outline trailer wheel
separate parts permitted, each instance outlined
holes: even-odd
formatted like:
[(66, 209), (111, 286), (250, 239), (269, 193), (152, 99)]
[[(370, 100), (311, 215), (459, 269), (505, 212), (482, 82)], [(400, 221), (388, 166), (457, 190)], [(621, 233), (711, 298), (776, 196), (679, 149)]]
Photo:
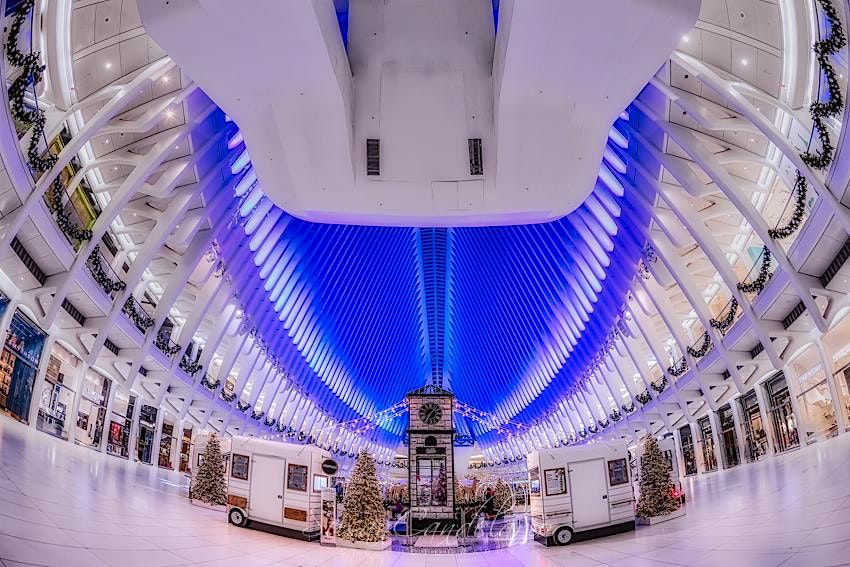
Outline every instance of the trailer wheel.
[(554, 534), (553, 538), (556, 544), (560, 546), (566, 545), (570, 543), (573, 537), (573, 533), (571, 529), (567, 527), (560, 527)]
[(238, 508), (231, 508), (228, 513), (228, 521), (232, 524), (238, 527), (244, 527), (247, 523), (247, 518), (244, 512)]

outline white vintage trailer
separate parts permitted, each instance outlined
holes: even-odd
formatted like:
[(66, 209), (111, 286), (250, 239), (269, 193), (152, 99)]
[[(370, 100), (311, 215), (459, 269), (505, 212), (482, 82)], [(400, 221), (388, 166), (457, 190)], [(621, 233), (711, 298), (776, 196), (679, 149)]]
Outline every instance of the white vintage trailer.
[[(681, 503), (685, 504), (685, 495), (683, 489), (679, 464), (676, 454), (675, 442), (673, 438), (666, 438), (658, 441), (662, 454), (671, 471), (671, 479), (673, 486), (674, 496), (680, 499)], [(644, 450), (644, 444), (642, 441), (629, 449), (635, 457), (631, 464), (634, 487), (635, 500), (638, 500), (640, 495), (639, 485), (640, 479), (640, 473)]]
[(598, 442), (590, 445), (539, 450), (528, 455), (530, 513), (535, 539), (547, 545), (564, 545), (576, 540), (633, 530), (635, 526), (634, 499), (629, 473), (628, 454), (625, 445)]
[[(311, 540), (318, 538), (321, 513), (321, 489), (332, 484), (332, 478), (322, 470), (322, 463), (330, 457), (319, 448), (309, 445), (299, 445), (248, 437), (237, 436), (230, 439), (226, 470), (228, 519), (233, 525), (242, 526), (254, 522), (277, 527), (284, 535)], [(193, 448), (193, 471), (197, 469), (206, 447), (207, 436), (199, 436)]]

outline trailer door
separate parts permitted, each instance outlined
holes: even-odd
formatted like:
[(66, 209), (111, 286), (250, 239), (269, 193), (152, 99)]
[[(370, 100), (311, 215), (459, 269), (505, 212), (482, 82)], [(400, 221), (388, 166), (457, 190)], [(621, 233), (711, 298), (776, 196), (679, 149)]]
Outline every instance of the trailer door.
[(607, 488), (607, 483), (604, 459), (591, 460), (569, 463), (569, 479), (571, 491), (571, 499), (574, 528), (577, 531), (610, 522), (610, 517)]
[(278, 524), (282, 523), (285, 459), (262, 455), (255, 455), (251, 475), (250, 508), (249, 517), (254, 520)]

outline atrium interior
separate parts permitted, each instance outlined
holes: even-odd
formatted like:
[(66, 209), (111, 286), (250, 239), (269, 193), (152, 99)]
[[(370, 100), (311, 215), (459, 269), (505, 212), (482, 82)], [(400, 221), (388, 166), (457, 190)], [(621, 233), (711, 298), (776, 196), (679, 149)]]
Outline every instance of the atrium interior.
[(783, 565), (850, 565), (850, 147), (846, 145), (849, 0), (242, 0), (2, 0), (4, 88), (0, 113), (0, 531), (0, 566), (315, 565)]

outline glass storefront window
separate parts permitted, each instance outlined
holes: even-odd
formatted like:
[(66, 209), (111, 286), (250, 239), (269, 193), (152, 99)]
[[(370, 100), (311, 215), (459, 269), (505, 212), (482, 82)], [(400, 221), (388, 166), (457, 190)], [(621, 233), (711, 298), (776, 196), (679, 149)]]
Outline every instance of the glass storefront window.
[(850, 366), (847, 366), (837, 373), (835, 374), (834, 378), (838, 394), (840, 398), (840, 403), (841, 411), (844, 412), (845, 423), (850, 424)]
[(816, 346), (811, 345), (793, 360), (791, 366), (798, 378), (801, 393), (798, 398), (798, 406), (806, 425), (807, 435), (815, 437), (831, 437), (837, 434), (838, 430), (834, 406), (826, 375)]
[(110, 380), (96, 372), (89, 370), (83, 379), (80, 403), (76, 421), (76, 433), (75, 438), (78, 443), (92, 447), (99, 447), (106, 418), (106, 408), (111, 384)]
[(107, 453), (124, 458), (129, 458), (129, 439), (132, 422), (132, 418), (136, 401), (136, 397), (131, 395), (126, 397), (120, 394), (116, 394), (113, 402), (112, 413), (110, 420), (108, 437), (107, 442)]
[(752, 390), (743, 396), (739, 400), (743, 417), (743, 423), (745, 446), (745, 459), (750, 462), (755, 461), (767, 454), (768, 442), (758, 403), (756, 391)]
[(144, 404), (140, 408), (138, 437), (137, 444), (137, 460), (144, 463), (152, 464), (153, 446), (157, 415), (157, 408)]
[(737, 442), (737, 436), (734, 423), (733, 411), (731, 405), (727, 404), (718, 410), (718, 415), (721, 432), (720, 439), (723, 451), (723, 461), (726, 468), (733, 467), (740, 464), (740, 460)]
[(79, 359), (66, 349), (57, 343), (54, 347), (49, 357), (45, 374), (45, 380), (40, 394), (36, 425), (38, 430), (67, 440), (74, 422), (71, 417), (75, 395), (78, 385)]
[(35, 378), (46, 336), (44, 332), (28, 318), (18, 311), (13, 316), (0, 356), (0, 408), (6, 411), (18, 420), (27, 422)]
[(158, 462), (158, 466), (164, 468), (173, 468), (172, 460), (171, 456), (172, 452), (172, 447), (175, 441), (174, 438), (174, 424), (164, 422), (162, 426), (162, 434), (160, 444)]
[(697, 423), (700, 431), (703, 457), (706, 471), (712, 471), (716, 470), (718, 465), (716, 455), (709, 417), (707, 416), (698, 420)]
[(791, 406), (791, 397), (787, 385), (784, 373), (780, 372), (765, 384), (770, 406), (770, 415), (774, 431), (776, 451), (781, 452), (799, 446), (799, 439), (796, 421)]
[(697, 473), (697, 468), (696, 455), (694, 447), (694, 442), (690, 426), (686, 425), (679, 429), (681, 443), (682, 447), (683, 459), (685, 467), (685, 475), (692, 475)]
[(179, 469), (180, 472), (190, 472), (190, 468), (189, 458), (191, 449), (192, 433), (192, 428), (184, 428), (182, 433)]

